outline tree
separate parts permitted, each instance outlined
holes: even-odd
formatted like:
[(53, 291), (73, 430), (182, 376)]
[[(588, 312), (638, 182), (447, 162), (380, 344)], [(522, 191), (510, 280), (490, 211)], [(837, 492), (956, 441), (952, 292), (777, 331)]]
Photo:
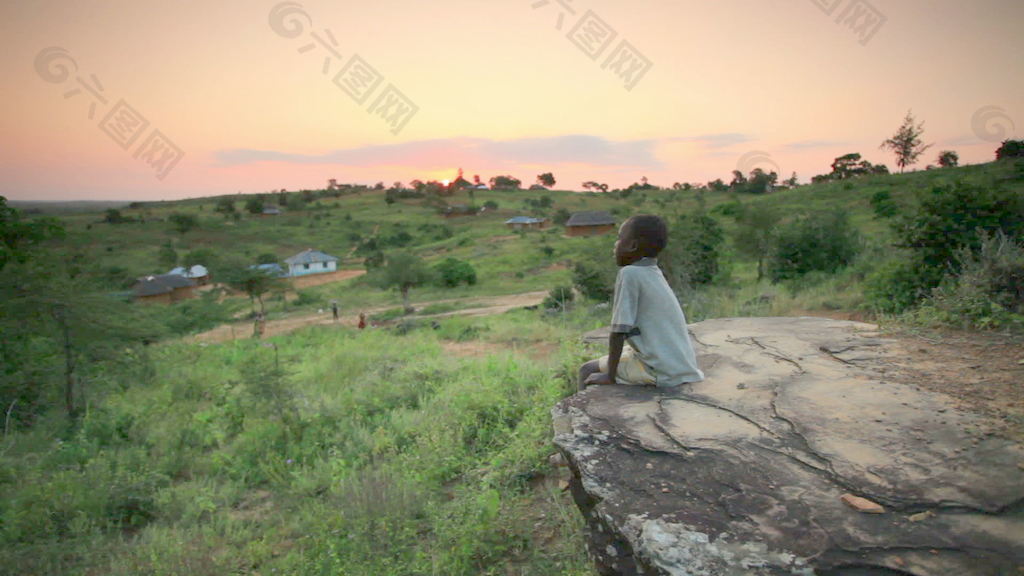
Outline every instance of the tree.
[(380, 275), (377, 279), (378, 284), (384, 288), (395, 288), (400, 291), (403, 302), (403, 309), (408, 313), (412, 312), (408, 297), (410, 289), (429, 283), (432, 279), (431, 271), (420, 257), (408, 251), (403, 251), (389, 254), (384, 265), (380, 270)]
[(111, 208), (105, 211), (104, 222), (111, 224), (118, 224), (123, 223), (128, 221), (128, 219), (124, 217), (118, 209)]
[(272, 275), (269, 271), (253, 267), (240, 260), (225, 262), (221, 275), (222, 281), (233, 289), (244, 292), (250, 299), (254, 314), (256, 301), (259, 303), (260, 313), (265, 314), (265, 305), (263, 299), (263, 295), (269, 292), (280, 284), (280, 280)]
[(537, 175), (537, 183), (543, 186), (550, 188), (557, 184), (552, 172), (548, 172)]
[(599, 191), (605, 194), (608, 190), (608, 185), (603, 183), (599, 183), (595, 181), (587, 181), (582, 183), (582, 187), (587, 190)]
[(742, 253), (757, 260), (757, 280), (760, 281), (764, 275), (764, 261), (768, 257), (771, 246), (772, 232), (780, 219), (779, 215), (774, 210), (758, 208), (760, 209), (745, 209), (737, 220), (738, 228), (734, 239), (736, 248)]
[(255, 196), (250, 198), (246, 201), (245, 208), (250, 214), (261, 214), (264, 209), (264, 201), (263, 197), (259, 196)]
[(223, 214), (227, 217), (236, 213), (235, 203), (233, 198), (227, 197), (223, 197), (218, 200), (215, 208), (215, 212)]
[(832, 212), (800, 215), (788, 222), (778, 225), (772, 235), (771, 247), (766, 262), (766, 272), (773, 283), (797, 278), (811, 271), (833, 272), (851, 263), (859, 250), (859, 236), (857, 231), (850, 223), (847, 213), (839, 210)]
[(64, 236), (64, 229), (57, 220), (50, 218), (43, 218), (30, 221), (23, 220), (21, 212), (8, 206), (5, 196), (0, 196), (0, 271), (11, 261), (24, 261), (27, 257), (27, 250), (50, 238), (60, 238)]
[(500, 175), (491, 178), (489, 182), (491, 189), (500, 190), (518, 190), (521, 185), (521, 181), (509, 175)]
[(916, 124), (912, 112), (908, 111), (903, 123), (894, 135), (881, 143), (880, 148), (892, 150), (896, 156), (896, 162), (902, 174), (906, 166), (914, 164), (924, 151), (931, 147), (931, 143), (925, 146), (920, 139), (923, 134), (923, 122)]
[(659, 257), (659, 262), (670, 285), (678, 293), (697, 285), (710, 283), (718, 272), (721, 248), (724, 242), (724, 231), (716, 219), (701, 213), (680, 216), (669, 227), (669, 240), (666, 248)]
[(476, 272), (472, 265), (468, 262), (452, 258), (447, 258), (433, 268), (437, 274), (437, 281), (441, 286), (450, 288), (455, 287), (462, 283), (472, 286), (476, 284), (477, 280)]
[(190, 214), (174, 213), (169, 216), (168, 220), (173, 224), (174, 228), (179, 234), (183, 236), (188, 232), (198, 226), (198, 221), (196, 217)]
[(1008, 158), (1020, 158), (1024, 157), (1024, 140), (1005, 140), (996, 151), (996, 159), (1000, 160)]
[(954, 151), (946, 150), (940, 152), (938, 157), (937, 162), (941, 167), (954, 167), (958, 166), (959, 158), (958, 154)]

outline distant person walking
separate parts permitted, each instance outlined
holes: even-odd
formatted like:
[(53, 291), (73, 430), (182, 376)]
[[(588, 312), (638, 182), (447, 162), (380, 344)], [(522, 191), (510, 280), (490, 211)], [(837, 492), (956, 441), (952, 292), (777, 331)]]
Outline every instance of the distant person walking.
[(336, 322), (339, 320), (339, 309), (337, 300), (331, 300), (331, 306), (333, 317), (333, 321)]
[(266, 322), (265, 315), (261, 312), (256, 314), (254, 326), (254, 338), (262, 338), (265, 332)]
[(367, 323), (366, 320), (366, 314), (361, 312), (359, 315), (358, 328), (361, 330), (366, 328)]

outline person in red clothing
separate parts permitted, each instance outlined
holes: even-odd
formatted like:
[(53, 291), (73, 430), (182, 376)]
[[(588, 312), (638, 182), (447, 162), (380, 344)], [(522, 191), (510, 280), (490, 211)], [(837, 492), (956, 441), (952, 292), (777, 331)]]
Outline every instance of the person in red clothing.
[(360, 329), (365, 329), (366, 325), (367, 326), (365, 313), (360, 312), (359, 316), (358, 327)]

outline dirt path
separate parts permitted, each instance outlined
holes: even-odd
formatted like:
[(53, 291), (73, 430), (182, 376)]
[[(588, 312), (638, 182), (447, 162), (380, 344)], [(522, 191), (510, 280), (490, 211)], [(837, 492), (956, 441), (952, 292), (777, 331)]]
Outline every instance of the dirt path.
[[(466, 301), (472, 305), (468, 308), (439, 314), (410, 317), (419, 319), (428, 318), (441, 318), (455, 316), (483, 316), (503, 313), (512, 309), (540, 304), (547, 295), (546, 290), (511, 295), (465, 299), (446, 299), (416, 303), (416, 307), (423, 307), (433, 304), (460, 302)], [(323, 314), (316, 313), (271, 320), (266, 322), (264, 338), (288, 333), (303, 327), (321, 324), (329, 325), (334, 323), (328, 308)], [(195, 342), (214, 343), (253, 337), (253, 324), (251, 320), (223, 325), (192, 337)], [(356, 326), (358, 321), (358, 315), (342, 315), (337, 324), (348, 326)], [(395, 307), (391, 305), (363, 310), (369, 316)]]

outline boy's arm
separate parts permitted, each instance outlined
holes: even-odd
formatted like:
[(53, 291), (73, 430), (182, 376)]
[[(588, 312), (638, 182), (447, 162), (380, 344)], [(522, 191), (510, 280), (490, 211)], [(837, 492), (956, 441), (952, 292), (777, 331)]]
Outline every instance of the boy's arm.
[(624, 343), (628, 334), (622, 333), (612, 332), (609, 337), (608, 372), (610, 383), (615, 383), (616, 379), (618, 365), (620, 360)]
[(625, 341), (627, 337), (626, 333), (612, 332), (609, 337), (609, 348), (607, 369), (607, 373), (598, 372), (590, 375), (586, 380), (585, 385), (601, 385), (614, 384), (620, 359)]

